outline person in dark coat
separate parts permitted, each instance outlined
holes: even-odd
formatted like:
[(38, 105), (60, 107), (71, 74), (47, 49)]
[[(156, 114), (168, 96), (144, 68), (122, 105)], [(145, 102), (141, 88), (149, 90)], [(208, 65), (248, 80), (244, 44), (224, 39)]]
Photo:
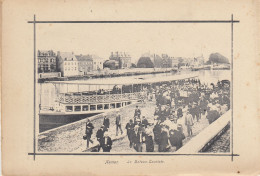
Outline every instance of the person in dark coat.
[(200, 101), (199, 104), (199, 106), (201, 114), (202, 115), (204, 116), (207, 110), (208, 103), (204, 96), (203, 96)]
[(105, 115), (103, 123), (104, 127), (104, 130), (107, 131), (110, 125), (110, 121), (109, 120)]
[(214, 121), (220, 117), (220, 115), (218, 111), (214, 110), (210, 110), (210, 112), (209, 110), (206, 118), (208, 119), (209, 124), (213, 123)]
[(169, 144), (168, 140), (169, 136), (168, 137), (168, 132), (165, 126), (163, 126), (162, 129), (160, 136), (159, 147), (159, 152), (165, 152), (169, 151)]
[(96, 134), (97, 140), (99, 142), (98, 151), (99, 153), (101, 146), (101, 140), (102, 140), (104, 136), (104, 131), (105, 133), (104, 128), (103, 124), (99, 130), (98, 130)]
[(146, 148), (146, 152), (154, 152), (154, 146), (153, 139), (151, 133), (147, 130), (145, 134), (145, 140)]
[(91, 136), (93, 132), (94, 127), (92, 123), (91, 123), (89, 119), (88, 118), (86, 125), (86, 131), (85, 131), (87, 143), (87, 148), (89, 148), (89, 142), (93, 143), (92, 139), (91, 141)]
[(144, 128), (148, 128), (146, 127), (150, 124), (149, 123), (145, 116), (143, 116), (142, 119), (141, 123)]
[(136, 118), (136, 116), (140, 118), (141, 114), (141, 111), (137, 105), (135, 111), (134, 115)]
[(110, 151), (112, 148), (112, 139), (109, 137), (107, 131), (106, 133), (105, 131), (104, 136), (101, 141), (101, 146), (103, 150), (103, 152), (110, 152)]
[(176, 151), (177, 150), (183, 146), (183, 139), (185, 139), (185, 135), (183, 133), (182, 127), (179, 125), (178, 124), (177, 130), (170, 130), (169, 132), (169, 136), (171, 137), (169, 137), (171, 145), (176, 147)]
[(132, 119), (129, 119), (131, 120), (127, 123), (125, 129), (126, 127), (127, 133), (127, 135), (130, 143), (129, 147), (130, 145), (130, 148), (132, 148), (134, 139), (134, 134), (135, 136), (134, 131), (134, 124)]
[(120, 114), (117, 114), (116, 121), (116, 137), (118, 134), (118, 129), (120, 129), (122, 135), (123, 133), (121, 126), (121, 118)]
[(193, 111), (195, 119), (196, 117), (197, 123), (200, 119), (200, 109), (197, 102), (196, 103), (195, 101)]
[(178, 119), (182, 117), (183, 117), (183, 113), (182, 108), (178, 108), (177, 113), (177, 117)]
[(176, 146), (176, 139), (175, 132), (178, 130), (172, 129), (170, 130), (169, 131), (169, 140), (172, 146)]
[(160, 122), (158, 121), (155, 125), (153, 129), (155, 143), (158, 144), (159, 144), (160, 139), (161, 129)]
[(137, 134), (136, 132), (135, 135), (134, 143), (135, 145), (135, 150), (138, 152), (142, 152), (143, 137), (144, 137), (142, 130), (138, 130)]

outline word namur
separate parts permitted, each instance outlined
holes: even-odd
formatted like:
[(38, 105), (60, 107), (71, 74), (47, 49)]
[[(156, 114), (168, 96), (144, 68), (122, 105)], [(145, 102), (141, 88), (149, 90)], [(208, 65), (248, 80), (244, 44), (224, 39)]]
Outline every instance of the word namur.
[(118, 164), (119, 162), (120, 161), (111, 160), (107, 160), (106, 159), (105, 164)]

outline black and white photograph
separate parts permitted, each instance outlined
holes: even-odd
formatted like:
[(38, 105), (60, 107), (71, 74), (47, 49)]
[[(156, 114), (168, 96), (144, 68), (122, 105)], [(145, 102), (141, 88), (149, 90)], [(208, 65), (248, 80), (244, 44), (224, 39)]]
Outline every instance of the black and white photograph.
[(48, 24), (36, 24), (36, 31), (37, 83), (36, 90), (38, 113), (37, 148), (37, 152), (99, 152), (122, 153), (150, 152), (181, 153), (230, 153), (231, 87), (231, 24), (171, 23), (166, 24), (153, 22), (149, 23), (118, 23)]
[(1, 11), (1, 89), (1, 159), (2, 175), (26, 175), (30, 176), (45, 175), (63, 176), (74, 175), (100, 176), (211, 175), (259, 175), (260, 151), (260, 110), (259, 106), (260, 64), (260, 45), (259, 14), (260, 0), (245, 1), (241, 0), (198, 0), (140, 0), (136, 1), (108, 0), (5, 0), (0, 3)]

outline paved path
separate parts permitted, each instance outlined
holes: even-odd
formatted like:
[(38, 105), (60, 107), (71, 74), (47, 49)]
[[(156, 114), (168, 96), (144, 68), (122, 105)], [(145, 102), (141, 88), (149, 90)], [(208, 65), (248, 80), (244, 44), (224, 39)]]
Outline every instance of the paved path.
[[(195, 122), (195, 123), (193, 127), (193, 136), (189, 137), (187, 137), (187, 129), (185, 125), (185, 121), (184, 117), (180, 119), (179, 123), (181, 123), (182, 124), (184, 129), (184, 133), (186, 137), (183, 141), (183, 145), (184, 145), (190, 140), (198, 134), (205, 128), (209, 125), (208, 121), (204, 116), (199, 122)], [(114, 141), (111, 152), (124, 152), (129, 153), (136, 152), (134, 149), (129, 147), (129, 141), (127, 135), (119, 140)], [(176, 151), (175, 147), (170, 147), (172, 148), (168, 151), (170, 152), (174, 152)], [(155, 152), (158, 152), (158, 145), (155, 144)], [(145, 152), (145, 149), (142, 151)], [(145, 146), (144, 144), (143, 146)]]
[[(86, 119), (52, 130), (46, 133), (39, 134), (38, 145), (38, 151), (41, 152), (81, 152), (86, 150), (86, 141), (82, 139), (85, 132), (85, 127)], [(119, 138), (126, 136), (125, 126), (129, 119), (133, 117), (136, 104), (131, 105), (126, 107), (121, 108), (119, 113), (122, 118), (122, 128), (124, 132), (123, 136), (116, 137)], [(103, 119), (105, 114), (99, 114), (94, 117), (91, 121), (95, 127), (93, 131), (92, 140), (95, 142), (92, 144), (90, 144), (90, 148), (98, 144), (96, 137), (96, 133), (103, 123)], [(151, 118), (155, 108), (154, 102), (149, 102), (147, 103), (138, 103), (142, 110), (143, 108), (142, 114), (150, 118)], [(116, 112), (114, 111), (106, 114), (106, 115), (110, 120), (110, 126), (109, 133), (112, 139), (116, 139), (115, 133), (116, 135), (116, 126), (115, 124)]]

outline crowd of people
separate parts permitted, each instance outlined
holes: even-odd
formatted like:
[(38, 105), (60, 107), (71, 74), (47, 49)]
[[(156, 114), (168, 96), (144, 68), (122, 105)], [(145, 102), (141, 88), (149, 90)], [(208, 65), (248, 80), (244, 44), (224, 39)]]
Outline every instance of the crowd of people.
[[(152, 86), (148, 86), (144, 89), (147, 91), (147, 100), (156, 102), (156, 107), (152, 118), (147, 119), (142, 113), (140, 108), (137, 105), (134, 114), (125, 127), (129, 142), (129, 147), (134, 149), (138, 152), (146, 151), (147, 152), (165, 152), (180, 149), (183, 144), (183, 140), (187, 137), (193, 136), (193, 128), (194, 124), (199, 123), (202, 118), (206, 118), (209, 124), (213, 123), (216, 120), (223, 114), (230, 109), (230, 85), (229, 81), (225, 80), (220, 81), (216, 84), (210, 84), (210, 85), (203, 83), (198, 79), (189, 79), (185, 80), (181, 80), (170, 82), (157, 84)], [(112, 139), (106, 134), (110, 124), (108, 119), (110, 118), (104, 117), (103, 125), (101, 127), (97, 132), (96, 136), (99, 143), (98, 150), (99, 152), (101, 147), (104, 152), (109, 152), (112, 147)], [(93, 126), (88, 120), (86, 128), (86, 132), (87, 148), (90, 144)], [(121, 117), (118, 112), (116, 119), (116, 135), (118, 135), (119, 131), (123, 134), (121, 121)], [(87, 132), (89, 127), (91, 132)]]

